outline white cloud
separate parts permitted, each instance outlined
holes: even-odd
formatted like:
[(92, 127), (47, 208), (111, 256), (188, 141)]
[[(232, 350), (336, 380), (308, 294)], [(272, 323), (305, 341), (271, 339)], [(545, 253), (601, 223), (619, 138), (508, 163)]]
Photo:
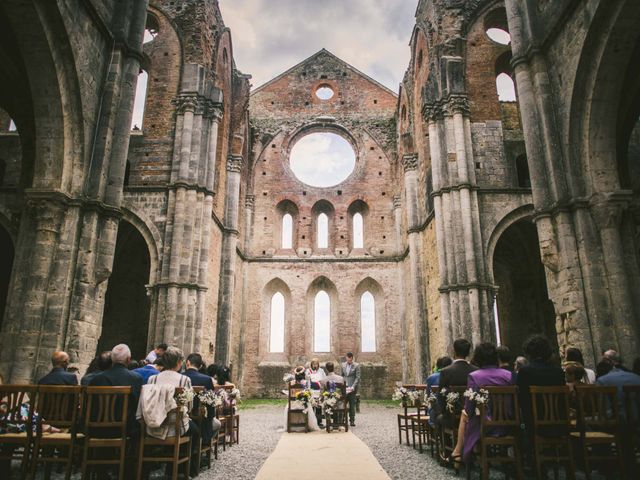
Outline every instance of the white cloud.
[(290, 158), (290, 165), (295, 175), (304, 183), (318, 187), (328, 187), (336, 185), (345, 180), (352, 172), (355, 166), (355, 153), (350, 143), (342, 137), (334, 133), (326, 132), (314, 132), (300, 139), (292, 148)]
[(393, 90), (397, 90), (410, 58), (409, 41), (414, 22), (414, 13), (418, 1), (394, 0), (219, 0), (225, 24), (231, 28), (236, 64), (240, 70), (253, 76), (252, 85), (259, 86), (321, 49), (325, 48)]

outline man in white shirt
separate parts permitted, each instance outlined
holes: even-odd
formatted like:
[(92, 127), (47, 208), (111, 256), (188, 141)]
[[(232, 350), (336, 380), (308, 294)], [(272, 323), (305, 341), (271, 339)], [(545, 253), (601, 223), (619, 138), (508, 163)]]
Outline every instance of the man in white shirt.
[(168, 347), (166, 343), (161, 343), (156, 346), (154, 350), (150, 351), (146, 357), (145, 360), (148, 364), (153, 364), (157, 359), (159, 357), (163, 356), (163, 355), (166, 351)]

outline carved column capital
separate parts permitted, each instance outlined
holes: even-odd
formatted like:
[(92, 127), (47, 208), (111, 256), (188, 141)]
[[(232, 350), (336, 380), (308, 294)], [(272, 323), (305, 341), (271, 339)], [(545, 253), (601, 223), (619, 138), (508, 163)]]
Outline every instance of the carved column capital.
[(204, 116), (211, 119), (213, 121), (218, 122), (223, 118), (224, 109), (222, 104), (211, 101), (207, 101), (205, 107)]
[(437, 103), (425, 103), (422, 110), (423, 118), (428, 121), (434, 121), (438, 118), (442, 116), (443, 111), (441, 106)]
[(176, 110), (178, 114), (183, 114), (188, 111), (195, 113), (197, 110), (202, 108), (200, 105), (199, 99), (197, 95), (189, 94), (180, 94), (178, 97), (172, 100), (172, 104), (176, 106)]
[(393, 207), (394, 209), (398, 209), (401, 208), (402, 203), (401, 202), (401, 196), (397, 194), (393, 196)]
[(412, 154), (407, 154), (403, 155), (402, 160), (403, 167), (405, 173), (417, 170), (418, 164), (418, 155), (414, 153)]
[(243, 157), (239, 155), (229, 155), (227, 159), (227, 163), (226, 168), (228, 172), (237, 172), (237, 173), (241, 172), (243, 165)]
[(253, 209), (255, 205), (255, 196), (253, 195), (246, 195), (245, 198), (245, 207), (248, 209)]
[(601, 194), (593, 197), (590, 202), (590, 211), (598, 229), (601, 230), (613, 228), (617, 228), (620, 224), (624, 213), (629, 206), (630, 195), (623, 192), (614, 192), (606, 194)]
[(469, 106), (469, 102), (466, 96), (460, 95), (450, 96), (446, 102), (445, 107), (447, 114), (452, 115), (459, 113), (464, 115), (469, 113), (470, 108)]

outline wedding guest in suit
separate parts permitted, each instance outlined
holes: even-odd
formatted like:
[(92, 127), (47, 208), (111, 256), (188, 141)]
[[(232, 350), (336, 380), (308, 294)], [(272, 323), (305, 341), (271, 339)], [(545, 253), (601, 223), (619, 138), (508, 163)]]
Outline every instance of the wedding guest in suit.
[(345, 382), (343, 377), (335, 373), (335, 366), (333, 362), (326, 362), (325, 367), (327, 374), (321, 381), (322, 388), (325, 389), (328, 383), (340, 384), (344, 384)]
[(85, 374), (81, 380), (81, 385), (85, 386), (89, 384), (92, 379), (96, 376), (110, 368), (112, 364), (111, 359), (111, 351), (104, 351), (92, 360)]
[(505, 345), (501, 345), (497, 347), (498, 359), (498, 366), (508, 371), (513, 373), (512, 356), (509, 348)]
[[(196, 353), (191, 353), (186, 360), (186, 369), (183, 375), (187, 376), (191, 381), (192, 386), (202, 386), (206, 390), (210, 390), (214, 388), (213, 378), (200, 372), (204, 364), (201, 354)], [(207, 407), (207, 416), (203, 423), (202, 434), (202, 440), (204, 444), (210, 444), (211, 440), (217, 435), (221, 427), (221, 422), (215, 416), (215, 409), (212, 407)], [(199, 408), (199, 402), (196, 396), (194, 400), (193, 410)]]
[(597, 379), (607, 374), (614, 368), (614, 364), (607, 358), (602, 358), (600, 362), (599, 361), (595, 368), (596, 378)]
[(70, 357), (66, 352), (61, 351), (57, 351), (52, 354), (51, 361), (53, 369), (38, 381), (38, 385), (78, 385), (78, 377), (73, 373), (66, 372), (66, 370), (69, 365)]
[(552, 362), (554, 352), (547, 338), (542, 335), (532, 335), (525, 342), (523, 346), (523, 350), (529, 361), (529, 365), (523, 367), (518, 371), (517, 380), (519, 402), (522, 411), (525, 428), (531, 434), (532, 410), (529, 386), (565, 386), (565, 376), (564, 372), (560, 366)]
[(596, 385), (603, 386), (616, 387), (618, 397), (620, 414), (624, 419), (625, 415), (624, 398), (623, 386), (628, 385), (640, 385), (640, 376), (624, 368), (622, 359), (616, 351), (615, 355), (611, 355), (609, 358), (613, 364), (613, 368), (606, 374), (599, 377), (596, 381)]
[(427, 393), (430, 393), (433, 386), (440, 386), (440, 381), (441, 371), (445, 368), (449, 367), (453, 362), (451, 358), (447, 356), (444, 356), (437, 359), (436, 364), (436, 371), (427, 377), (426, 381), (427, 389)]
[(139, 425), (136, 421), (135, 416), (141, 389), (143, 384), (143, 380), (141, 376), (135, 372), (128, 369), (127, 366), (131, 358), (131, 352), (129, 348), (126, 344), (119, 344), (114, 347), (111, 352), (111, 367), (107, 370), (94, 377), (88, 384), (90, 386), (116, 386), (131, 387), (131, 392), (129, 397), (127, 423), (127, 429), (129, 433), (137, 433), (139, 429)]
[(453, 345), (454, 353), (454, 359), (452, 364), (443, 368), (440, 372), (438, 385), (442, 388), (447, 388), (451, 386), (466, 386), (469, 374), (478, 368), (467, 361), (471, 348), (471, 344), (468, 340), (460, 338), (454, 341)]
[(349, 406), (349, 412), (350, 426), (355, 426), (356, 398), (361, 376), (360, 369), (360, 365), (354, 361), (354, 356), (352, 352), (348, 352), (346, 355), (346, 361), (342, 365), (342, 371), (345, 381), (347, 389), (347, 399)]
[(526, 357), (522, 356), (517, 356), (513, 367), (514, 373), (517, 377), (517, 374), (521, 368), (525, 366), (529, 363)]

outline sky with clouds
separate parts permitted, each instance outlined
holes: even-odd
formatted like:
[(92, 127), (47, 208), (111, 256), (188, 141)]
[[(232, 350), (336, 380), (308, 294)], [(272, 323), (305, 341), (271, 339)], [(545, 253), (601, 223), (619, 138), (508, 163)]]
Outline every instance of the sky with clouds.
[(410, 59), (409, 42), (415, 19), (414, 15), (418, 0), (218, 0), (226, 26), (231, 29), (235, 61), (238, 69), (253, 76), (251, 81), (254, 89), (323, 48), (328, 50), (389, 88), (396, 93)]

